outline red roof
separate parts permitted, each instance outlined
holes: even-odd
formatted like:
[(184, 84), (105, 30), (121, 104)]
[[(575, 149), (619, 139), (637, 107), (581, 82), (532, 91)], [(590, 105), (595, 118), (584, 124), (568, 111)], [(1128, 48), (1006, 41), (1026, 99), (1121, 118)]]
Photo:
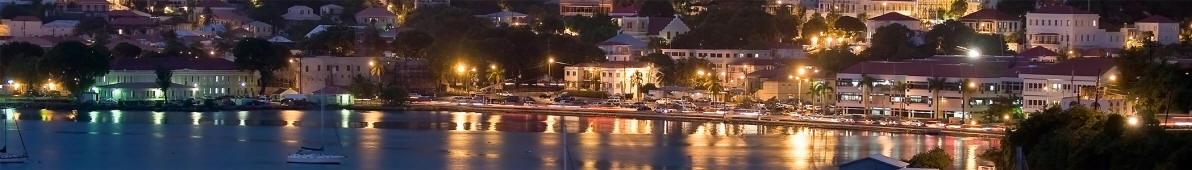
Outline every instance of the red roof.
[(357, 13), (356, 12), (356, 16), (360, 16), (379, 17), (394, 17), (397, 15), (393, 13), (388, 11), (383, 8), (368, 8), (361, 11)]
[(994, 9), (983, 9), (960, 18), (960, 20), (1017, 20), (1017, 18), (1004, 13), (998, 10)]
[(1059, 56), (1059, 54), (1053, 51), (1048, 49), (1041, 46), (1035, 46), (1035, 47), (1019, 53), (1019, 56), (1030, 57), (1035, 58), (1033, 57), (1046, 56)]
[(875, 17), (871, 18), (868, 20), (889, 21), (919, 21), (918, 19), (908, 16), (895, 12), (891, 12)]
[(1177, 21), (1158, 15), (1153, 15), (1151, 16), (1135, 22), (1139, 23), (1178, 23)]
[(626, 13), (637, 14), (639, 10), (638, 4), (634, 3), (635, 4), (627, 5), (614, 5), (613, 8), (610, 13)]
[(1089, 58), (1075, 58), (1040, 69), (1036, 69), (1024, 71), (1022, 74), (1049, 75), (1061, 75), (1084, 76), (1098, 76), (1107, 71), (1115, 65), (1113, 58), (1101, 57)]
[(1093, 14), (1091, 12), (1065, 5), (1052, 5), (1054, 6), (1049, 6), (1037, 9), (1036, 10), (1031, 12), (1032, 13), (1056, 14)]
[(177, 57), (157, 57), (155, 58), (123, 58), (112, 61), (111, 66), (111, 70), (155, 70), (159, 65), (168, 69), (175, 70), (183, 69), (196, 70), (240, 70), (234, 62), (225, 59), (215, 58), (201, 58)]
[(12, 19), (12, 20), (17, 21), (42, 21), (36, 17), (32, 16), (17, 16)]
[(215, 10), (217, 11), (213, 11), (213, 18), (221, 19), (238, 22), (241, 23), (246, 23), (244, 24), (254, 21), (250, 18), (239, 14), (234, 11), (230, 10)]

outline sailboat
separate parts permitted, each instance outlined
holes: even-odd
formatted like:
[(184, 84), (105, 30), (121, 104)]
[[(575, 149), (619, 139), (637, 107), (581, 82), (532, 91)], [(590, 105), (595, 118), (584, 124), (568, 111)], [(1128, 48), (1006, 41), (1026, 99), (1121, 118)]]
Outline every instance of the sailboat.
[[(317, 164), (340, 164), (345, 156), (324, 153), (324, 146), (312, 147), (301, 146), (297, 152), (287, 156), (287, 163), (294, 163)], [(324, 115), (326, 96), (320, 96), (320, 110), (319, 112), (320, 118), (319, 128), (320, 130), (318, 138), (323, 138), (325, 130), (324, 123)]]
[[(5, 163), (24, 163), (28, 158), (27, 149), (23, 150), (22, 153), (9, 153), (7, 139), (8, 135), (7, 131), (7, 125), (8, 119), (4, 118), (6, 119), (0, 120), (0, 130), (4, 134), (0, 138), (0, 157), (0, 164)], [(17, 135), (20, 141), (22, 148), (24, 148), (23, 137), (20, 133), (20, 127), (18, 123), (17, 128)], [(6, 117), (11, 113), (8, 113), (8, 109), (0, 109), (3, 110), (3, 115)], [(16, 121), (13, 122), (16, 123)]]

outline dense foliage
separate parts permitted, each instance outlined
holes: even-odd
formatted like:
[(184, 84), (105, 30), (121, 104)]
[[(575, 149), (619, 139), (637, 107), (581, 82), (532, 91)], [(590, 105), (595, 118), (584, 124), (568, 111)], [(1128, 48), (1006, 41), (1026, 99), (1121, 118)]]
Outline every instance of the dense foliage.
[(275, 77), (274, 72), (282, 68), (288, 64), (288, 60), (291, 54), (287, 48), (277, 45), (271, 43), (266, 40), (255, 38), (245, 38), (240, 40), (233, 50), (233, 54), (235, 58), (234, 62), (242, 69), (256, 71), (260, 77), (258, 78), (259, 94), (264, 96), (267, 85), (274, 81)]
[(946, 169), (952, 166), (953, 161), (951, 156), (946, 153), (943, 149), (937, 147), (937, 148), (921, 153), (914, 155), (911, 159), (906, 162), (909, 163), (908, 168), (925, 168)]

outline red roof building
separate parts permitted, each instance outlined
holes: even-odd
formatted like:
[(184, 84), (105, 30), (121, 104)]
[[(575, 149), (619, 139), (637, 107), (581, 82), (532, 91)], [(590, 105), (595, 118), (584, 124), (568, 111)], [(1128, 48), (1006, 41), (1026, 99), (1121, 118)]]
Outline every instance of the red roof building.
[(1160, 15), (1153, 15), (1138, 21), (1135, 22), (1138, 23), (1178, 23), (1178, 21), (1173, 20), (1166, 17), (1164, 17)]
[(1036, 9), (1036, 10), (1031, 12), (1031, 13), (1054, 14), (1093, 14), (1091, 12), (1077, 8), (1065, 5), (1051, 5), (1053, 6), (1048, 6), (1041, 8)]

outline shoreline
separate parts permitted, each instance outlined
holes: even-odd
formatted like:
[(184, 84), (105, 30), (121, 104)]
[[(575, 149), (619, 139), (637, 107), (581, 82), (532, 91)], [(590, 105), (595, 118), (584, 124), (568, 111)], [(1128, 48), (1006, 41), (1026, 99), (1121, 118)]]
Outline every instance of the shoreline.
[(799, 126), (817, 128), (851, 130), (876, 131), (898, 133), (976, 137), (988, 137), (999, 138), (1004, 136), (1004, 132), (975, 131), (956, 129), (950, 129), (919, 127), (889, 126), (857, 124), (852, 124), (784, 119), (773, 117), (750, 118), (744, 117), (729, 117), (705, 115), (670, 114), (662, 114), (650, 111), (628, 111), (606, 110), (576, 110), (554, 109), (540, 107), (506, 108), (483, 106), (469, 106), (422, 104), (411, 104), (407, 110), (416, 111), (452, 111), (501, 113), (506, 112), (569, 116), (594, 116), (641, 119), (658, 120), (683, 121), (720, 122), (730, 123), (768, 125)]
[[(487, 106), (464, 106), (449, 104), (414, 103), (403, 107), (379, 106), (366, 106), (330, 107), (326, 109), (341, 109), (379, 111), (452, 111), (502, 113), (520, 113), (567, 116), (591, 116), (674, 121), (717, 122), (745, 124), (795, 126), (831, 129), (872, 131), (919, 134), (973, 137), (992, 137), (999, 138), (1004, 136), (1004, 132), (975, 131), (959, 129), (945, 129), (937, 128), (851, 124), (785, 119), (780, 116), (740, 117), (742, 116), (731, 117), (708, 115), (678, 114), (663, 114), (650, 111), (608, 110), (599, 110), (587, 109), (583, 110), (543, 107), (519, 107), (515, 108)], [(278, 110), (304, 110), (319, 109), (316, 107), (282, 107), (270, 106), (203, 108), (196, 107), (188, 108), (123, 107), (118, 107), (63, 105), (37, 105), (31, 107), (27, 105), (12, 107), (18, 109), (78, 110), (82, 111), (97, 110), (163, 111), (199, 112), (214, 111)]]

